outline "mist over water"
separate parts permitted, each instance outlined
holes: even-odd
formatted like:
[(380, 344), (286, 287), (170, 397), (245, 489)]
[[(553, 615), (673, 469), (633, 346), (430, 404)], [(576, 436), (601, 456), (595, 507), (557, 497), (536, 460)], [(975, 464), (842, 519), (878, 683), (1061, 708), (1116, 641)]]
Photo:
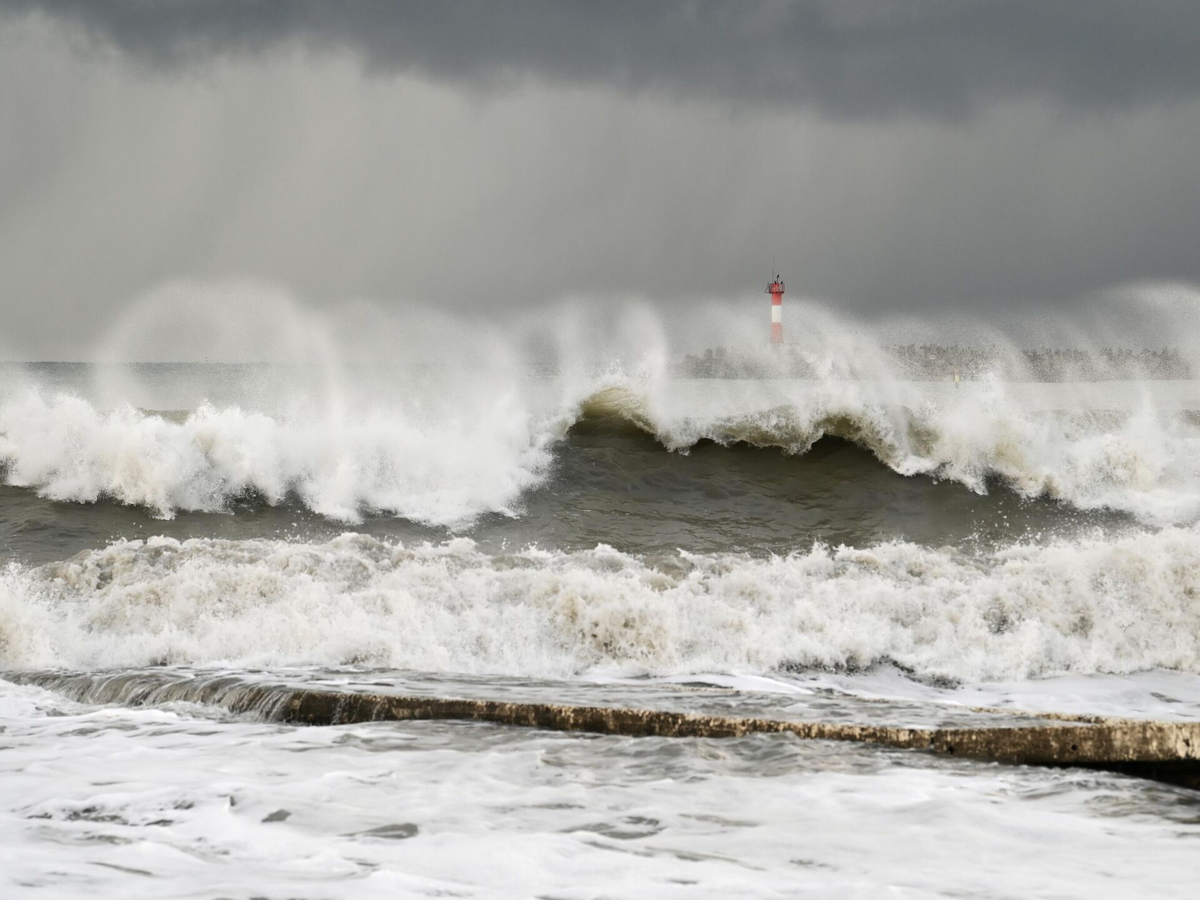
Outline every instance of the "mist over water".
[[(1035, 382), (1017, 344), (926, 345), (899, 358), (882, 333), (799, 302), (791, 310), (788, 346), (769, 348), (752, 317), (710, 307), (682, 332), (635, 302), (606, 318), (577, 303), (507, 328), (419, 311), (392, 318), (365, 304), (333, 320), (266, 286), (171, 285), (142, 299), (99, 345), (97, 364), (8, 364), (0, 395), (3, 528), (10, 558), (2, 655), (6, 665), (346, 664), (534, 675), (605, 671), (770, 670), (899, 662), (917, 675), (981, 679), (1163, 667), (1192, 672), (1200, 630), (1190, 623), (1193, 586), (1182, 571), (1200, 512), (1200, 381), (1176, 379)], [(756, 624), (725, 649), (695, 649), (730, 626), (708, 618), (732, 589)], [(393, 605), (419, 584), (435, 587), (416, 615), (444, 623), (400, 646), (386, 635), (414, 627)], [(912, 372), (912, 354), (1001, 361), (957, 379)], [(85, 629), (113, 634), (96, 645), (51, 641), (100, 609), (102, 594), (113, 610)], [(749, 370), (743, 377), (695, 377), (708, 338), (720, 364)], [(262, 566), (291, 568), (309, 553), (302, 580), (263, 588)], [(310, 590), (331, 630), (313, 643), (301, 597)], [(1128, 619), (1149, 630), (1131, 646), (1094, 624)], [(517, 608), (533, 647), (503, 637)], [(1127, 567), (1160, 573), (1139, 597)], [(480, 584), (455, 607), (452, 586), (465, 577)], [(131, 362), (156, 350), (193, 361)], [(1155, 647), (1153, 633), (1174, 620), (1173, 642)], [(139, 599), (147, 589), (167, 614), (161, 621)], [(107, 573), (94, 585), (77, 573), (96, 565)], [(218, 610), (232, 632), (206, 633)], [(608, 618), (625, 623), (612, 639), (601, 637)], [(486, 623), (472, 640), (463, 615)], [(828, 633), (876, 636), (850, 644)], [(345, 582), (344, 565), (364, 572)]]
[[(179, 752), (208, 760), (250, 740), (281, 754), (322, 760), (322, 779), (290, 779), (287, 798), (274, 798), (262, 773), (225, 786), (256, 819), (249, 845), (268, 847), (277, 828), (340, 829), (347, 874), (364, 859), (359, 842), (405, 842), (462, 827), (419, 805), (406, 815), (330, 818), (329, 767), (375, 785), (362, 760), (379, 758), (443, 792), (465, 783), (451, 762), (496, 764), (487, 789), (506, 796), (502, 844), (546, 829), (599, 835), (606, 848), (684, 840), (689, 861), (705, 843), (686, 814), (663, 825), (661, 787), (677, 778), (716, 794), (805, 771), (806, 786), (838, 784), (823, 826), (844, 829), (892, 783), (904, 791), (941, 791), (955, 778), (980, 791), (972, 816), (1002, 796), (1059, 795), (1066, 776), (1015, 771), (1016, 789), (932, 757), (740, 740), (719, 747), (639, 738), (631, 765), (612, 776), (630, 813), (578, 798), (580, 820), (558, 812), (559, 792), (534, 802), (558, 740), (533, 731), (501, 758), (480, 726), (305, 729), (303, 737), (200, 706), (280, 682), (342, 692), (370, 690), (917, 725), (996, 719), (973, 705), (1186, 720), (1200, 703), (1200, 381), (1178, 375), (1192, 364), (1190, 320), (1173, 311), (1175, 342), (1125, 344), (1079, 327), (1057, 331), (1069, 344), (1030, 344), (1017, 333), (953, 323), (867, 325), (805, 300), (786, 307), (787, 345), (767, 346), (765, 305), (701, 304), (683, 321), (633, 301), (613, 307), (568, 301), (523, 319), (473, 321), (419, 308), (395, 316), (363, 302), (331, 317), (268, 285), (172, 284), (141, 299), (110, 327), (90, 361), (0, 364), (0, 670), (56, 692), (4, 682), (0, 715), (15, 753), (57, 766), (61, 791), (33, 778), (17, 805), (53, 835), (67, 829), (81, 841), (144, 841), (148, 828), (201, 855), (220, 842), (210, 812), (234, 803), (198, 786), (178, 788)], [(1056, 815), (1085, 832), (1115, 795), (1161, 844), (1162, 872), (1171, 872), (1175, 795), (1105, 775), (1074, 791)], [(117, 775), (129, 798), (95, 794), (69, 740), (45, 751), (58, 720), (74, 722), (91, 760), (141, 753), (140, 775)], [(764, 795), (746, 799), (746, 819), (702, 821), (746, 859), (793, 815), (770, 816)], [(167, 873), (174, 863), (134, 859), (97, 851), (96, 864)], [(1037, 820), (1016, 800), (1005, 828), (1029, 842)], [(616, 747), (587, 741), (596, 771), (610, 771)], [(772, 871), (791, 871), (792, 849), (758, 853)], [(661, 878), (670, 866), (647, 849), (645, 877)], [(104, 687), (69, 705), (71, 679)], [(447, 870), (425, 862), (431, 885), (447, 885)], [(1147, 320), (1163, 321), (1163, 303), (1147, 298)], [(933, 801), (940, 821), (962, 799)]]
[[(1040, 383), (1020, 349), (993, 332), (975, 351), (955, 345), (952, 360), (976, 352), (976, 363), (913, 371), (912, 356), (947, 354), (944, 344), (889, 354), (886, 334), (800, 304), (787, 348), (765, 347), (753, 316), (713, 308), (677, 334), (673, 323), (633, 303), (609, 318), (572, 304), (506, 327), (417, 310), (391, 318), (365, 304), (336, 319), (317, 315), (275, 289), (235, 283), (218, 289), (178, 284), (147, 295), (98, 346), (99, 365), (8, 367), (0, 398), (0, 452), (9, 482), (56, 501), (92, 502), (103, 499), (147, 509), (163, 519), (187, 511), (216, 512), (247, 499), (275, 506), (290, 500), (323, 517), (354, 523), (373, 513), (461, 531), (488, 514), (516, 516), (519, 507), (552, 476), (557, 453), (602, 433), (633, 446), (644, 432), (669, 452), (688, 454), (703, 444), (766, 449), (801, 458), (827, 436), (853, 443), (897, 474), (955, 481), (982, 496), (992, 481), (1026, 499), (1048, 498), (1078, 509), (1124, 512), (1148, 524), (1187, 523), (1200, 511), (1195, 443), (1200, 394), (1192, 380), (1150, 378)], [(744, 377), (699, 378), (683, 353), (711, 341), (726, 370)], [(155, 355), (191, 357), (186, 363), (129, 363)]]

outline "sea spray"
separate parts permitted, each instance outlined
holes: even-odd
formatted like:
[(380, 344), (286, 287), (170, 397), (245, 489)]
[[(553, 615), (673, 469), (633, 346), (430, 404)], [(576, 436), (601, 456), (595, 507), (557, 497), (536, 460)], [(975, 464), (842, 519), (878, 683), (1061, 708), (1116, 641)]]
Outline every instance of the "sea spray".
[(500, 395), (481, 418), (416, 420), (400, 409), (377, 410), (348, 418), (333, 428), (328, 421), (290, 419), (232, 407), (218, 409), (207, 404), (177, 420), (124, 406), (105, 411), (76, 396), (30, 392), (0, 405), (0, 454), (9, 484), (30, 487), (54, 501), (93, 502), (101, 498), (146, 507), (167, 518), (179, 510), (220, 511), (233, 500), (251, 495), (273, 505), (293, 494), (317, 514), (355, 522), (364, 511), (381, 511), (417, 521), (441, 525), (463, 525), (485, 511), (511, 514), (522, 491), (535, 484), (548, 464), (549, 432), (533, 433), (516, 397)]
[(10, 565), (0, 582), (0, 666), (94, 668), (164, 664), (219, 665), (363, 665), (421, 670), (556, 677), (714, 672), (766, 673), (786, 668), (860, 668), (891, 661), (919, 676), (973, 681), (1135, 671), (1158, 667), (1200, 674), (1200, 531), (1171, 527), (1159, 532), (1021, 544), (970, 555), (897, 541), (864, 548), (816, 546), (784, 556), (685, 553), (653, 559), (602, 547), (572, 553), (534, 549), (488, 555), (467, 538), (410, 547), (350, 533), (324, 544), (206, 539), (123, 541), (39, 569)]
[(336, 411), (302, 408), (283, 410), (203, 403), (196, 409), (161, 415), (124, 404), (108, 407), (77, 395), (29, 387), (0, 398), (0, 461), (7, 484), (30, 488), (55, 501), (92, 502), (101, 499), (142, 506), (166, 518), (178, 511), (223, 511), (239, 500), (256, 499), (273, 505), (293, 497), (319, 515), (353, 523), (374, 512), (427, 524), (466, 529), (483, 514), (519, 515), (528, 492), (543, 488), (553, 473), (556, 447), (581, 420), (609, 420), (652, 435), (666, 450), (687, 453), (700, 442), (749, 445), (802, 455), (825, 436), (854, 441), (898, 474), (951, 480), (983, 493), (996, 482), (1026, 498), (1048, 497), (1079, 509), (1127, 512), (1149, 525), (1190, 524), (1200, 516), (1200, 426), (1192, 412), (1200, 407), (1200, 389), (1195, 382), (1166, 382), (1153, 403), (1138, 383), (1035, 385), (990, 381), (962, 386), (900, 381), (776, 381), (670, 380), (655, 371), (628, 375), (618, 366), (598, 372), (566, 379), (535, 373), (511, 380), (467, 373), (401, 373), (391, 398), (371, 395)]

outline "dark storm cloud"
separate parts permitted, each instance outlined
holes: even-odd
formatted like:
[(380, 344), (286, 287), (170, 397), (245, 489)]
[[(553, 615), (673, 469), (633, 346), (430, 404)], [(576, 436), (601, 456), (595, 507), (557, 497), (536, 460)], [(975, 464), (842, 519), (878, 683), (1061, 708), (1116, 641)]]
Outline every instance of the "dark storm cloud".
[(560, 303), (604, 304), (628, 296), (687, 314), (710, 298), (756, 308), (772, 258), (788, 282), (789, 302), (815, 297), (851, 317), (1033, 321), (1043, 313), (1110, 322), (1095, 293), (1145, 282), (1200, 283), (1200, 165), (1200, 2), (921, 0), (823, 3), (377, 3), (0, 0), (0, 319), (0, 357), (80, 355), (136, 298), (178, 282), (206, 285), (250, 278), (332, 310), (353, 299), (401, 309), (424, 305), (501, 320)]
[(856, 117), (907, 112), (950, 118), (1007, 97), (1045, 99), (1083, 109), (1121, 109), (1200, 96), (1200, 4), (1192, 0), (906, 0), (841, 0), (837, 2), (649, 2), (642, 0), (567, 3), (548, 0), (433, 0), (426, 2), (223, 0), (8, 0), (11, 11), (39, 11), (72, 22), (147, 65), (189, 65), (217, 56), (261, 53), (285, 45), (354, 52), (374, 72), (412, 72), (453, 82), (489, 85), (524, 76), (569, 83), (779, 105), (807, 105), (834, 115)]

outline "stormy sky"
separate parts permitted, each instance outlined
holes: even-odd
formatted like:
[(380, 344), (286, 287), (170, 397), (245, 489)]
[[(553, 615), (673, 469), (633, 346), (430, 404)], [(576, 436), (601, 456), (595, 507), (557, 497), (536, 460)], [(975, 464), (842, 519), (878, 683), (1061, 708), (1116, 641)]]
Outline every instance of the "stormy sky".
[(1200, 282), (1200, 4), (1190, 0), (1005, 0), (786, 2), (349, 2), (214, 0), (0, 1), (0, 297), (5, 345), (32, 355), (71, 355), (131, 300), (173, 280), (262, 279), (329, 309), (348, 302), (431, 304), (489, 316), (580, 297), (599, 304), (631, 296), (670, 306), (761, 293), (773, 259), (794, 295), (813, 297), (863, 318), (1081, 310), (1099, 293), (1135, 283)]

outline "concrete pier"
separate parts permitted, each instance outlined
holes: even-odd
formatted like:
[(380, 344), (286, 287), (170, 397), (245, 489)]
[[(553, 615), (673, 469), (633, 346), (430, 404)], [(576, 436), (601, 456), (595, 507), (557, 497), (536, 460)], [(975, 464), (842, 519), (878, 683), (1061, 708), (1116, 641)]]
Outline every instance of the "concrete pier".
[(801, 739), (851, 741), (979, 759), (1040, 766), (1074, 766), (1124, 772), (1200, 789), (1200, 722), (1179, 723), (1114, 719), (1007, 726), (929, 729), (865, 724), (698, 715), (654, 710), (380, 695), (347, 695), (305, 690), (296, 692), (281, 711), (283, 720), (315, 725), (384, 720), (451, 719), (493, 722), (502, 725), (635, 736), (727, 738), (756, 733), (789, 733)]
[[(676, 738), (731, 738), (757, 733), (786, 733), (805, 740), (854, 741), (901, 749), (1026, 765), (1088, 768), (1115, 771), (1200, 789), (1200, 722), (1171, 722), (990, 710), (999, 721), (996, 725), (937, 728), (900, 727), (889, 725), (692, 714), (659, 710), (366, 693), (247, 681), (235, 676), (156, 678), (148, 673), (109, 673), (18, 672), (0, 674), (6, 680), (45, 687), (84, 702), (139, 706), (182, 701), (215, 705), (236, 713), (252, 713), (272, 721), (321, 726), (381, 721), (444, 720), (478, 721), (510, 726), (619, 735)], [(1003, 717), (1039, 718), (1039, 724), (1002, 724)]]

